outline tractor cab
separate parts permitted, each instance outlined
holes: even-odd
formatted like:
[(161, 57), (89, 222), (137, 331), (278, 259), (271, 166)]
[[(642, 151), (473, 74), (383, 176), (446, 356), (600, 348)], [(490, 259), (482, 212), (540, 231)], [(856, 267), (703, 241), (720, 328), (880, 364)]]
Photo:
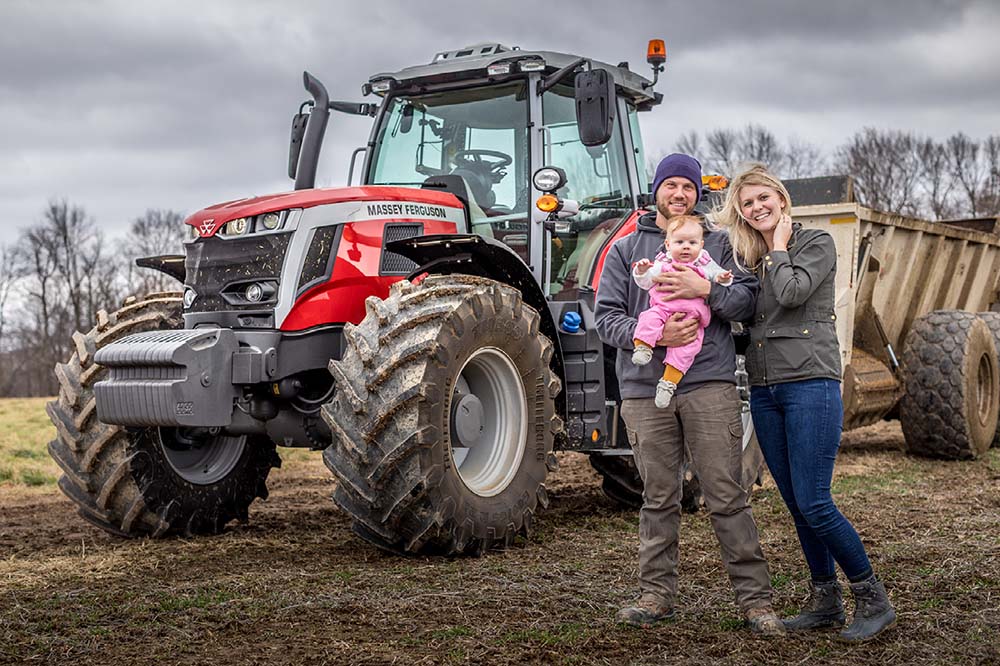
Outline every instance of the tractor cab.
[[(524, 262), (548, 299), (574, 300), (589, 277), (603, 243), (636, 207), (647, 182), (637, 114), (656, 105), (661, 97), (652, 91), (652, 82), (629, 70), (627, 62), (616, 66), (566, 54), (543, 51), (526, 51), (497, 44), (482, 44), (436, 54), (430, 63), (372, 76), (362, 90), (383, 97), (379, 105), (353, 105), (377, 116), (366, 148), (361, 177), (362, 185), (389, 185), (442, 190), (456, 195), (466, 208), (470, 232), (504, 243)], [(532, 185), (532, 175), (543, 166), (556, 166), (566, 173), (565, 183), (556, 195), (579, 203), (579, 212), (570, 219), (545, 226), (547, 215), (533, 204), (542, 193)], [(334, 102), (329, 107), (345, 111), (348, 105)]]

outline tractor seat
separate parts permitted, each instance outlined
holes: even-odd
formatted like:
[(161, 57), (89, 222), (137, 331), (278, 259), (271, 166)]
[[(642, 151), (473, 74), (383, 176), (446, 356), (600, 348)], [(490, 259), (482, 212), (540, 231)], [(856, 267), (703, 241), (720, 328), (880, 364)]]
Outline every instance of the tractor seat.
[(486, 214), (473, 197), (468, 184), (461, 175), (452, 174), (430, 176), (421, 184), (421, 188), (447, 192), (456, 196), (465, 208), (468, 222), (472, 232), (487, 238), (494, 238), (492, 227)]

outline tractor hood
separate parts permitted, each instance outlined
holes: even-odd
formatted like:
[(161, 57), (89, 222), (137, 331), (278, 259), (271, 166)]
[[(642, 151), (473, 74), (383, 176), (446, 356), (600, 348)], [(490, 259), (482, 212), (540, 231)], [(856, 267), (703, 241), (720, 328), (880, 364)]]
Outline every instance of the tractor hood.
[[(251, 218), (271, 212), (310, 208), (335, 203), (360, 202), (406, 202), (402, 206), (433, 206), (453, 208), (463, 208), (459, 199), (451, 194), (439, 191), (391, 186), (365, 186), (301, 190), (242, 199), (216, 204), (193, 214), (185, 220), (185, 224), (194, 228), (201, 238), (212, 237), (228, 222), (242, 218)], [(400, 216), (423, 215), (424, 211), (416, 210), (398, 210)], [(370, 219), (370, 215), (366, 208), (359, 208), (360, 219)]]

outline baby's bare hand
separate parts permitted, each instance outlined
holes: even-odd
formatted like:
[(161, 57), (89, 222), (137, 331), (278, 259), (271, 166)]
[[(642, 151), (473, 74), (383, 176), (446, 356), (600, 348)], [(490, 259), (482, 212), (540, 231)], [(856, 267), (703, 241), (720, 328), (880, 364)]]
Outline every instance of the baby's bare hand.
[(635, 272), (639, 275), (643, 275), (650, 269), (652, 265), (652, 261), (647, 258), (644, 258), (635, 263)]
[(732, 280), (733, 276), (732, 271), (724, 271), (716, 276), (715, 282), (719, 284), (723, 284), (727, 283)]

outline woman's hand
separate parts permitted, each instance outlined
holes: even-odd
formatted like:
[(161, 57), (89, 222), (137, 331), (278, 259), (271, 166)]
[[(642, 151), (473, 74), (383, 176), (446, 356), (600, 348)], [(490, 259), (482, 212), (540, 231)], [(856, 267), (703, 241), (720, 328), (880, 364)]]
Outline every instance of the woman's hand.
[(699, 321), (696, 315), (686, 319), (686, 313), (673, 313), (664, 324), (663, 330), (660, 338), (657, 342), (657, 346), (674, 347), (678, 347), (683, 346), (693, 341), (696, 337), (699, 325)]
[(780, 220), (774, 229), (773, 238), (773, 244), (772, 251), (787, 251), (788, 247), (788, 243), (792, 235), (792, 221), (790, 215), (783, 214)]
[(653, 282), (657, 284), (656, 289), (663, 297), (664, 302), (682, 298), (707, 298), (711, 290), (711, 283), (702, 277), (695, 271), (688, 267), (681, 264), (675, 264), (675, 271), (661, 274), (653, 278)]

